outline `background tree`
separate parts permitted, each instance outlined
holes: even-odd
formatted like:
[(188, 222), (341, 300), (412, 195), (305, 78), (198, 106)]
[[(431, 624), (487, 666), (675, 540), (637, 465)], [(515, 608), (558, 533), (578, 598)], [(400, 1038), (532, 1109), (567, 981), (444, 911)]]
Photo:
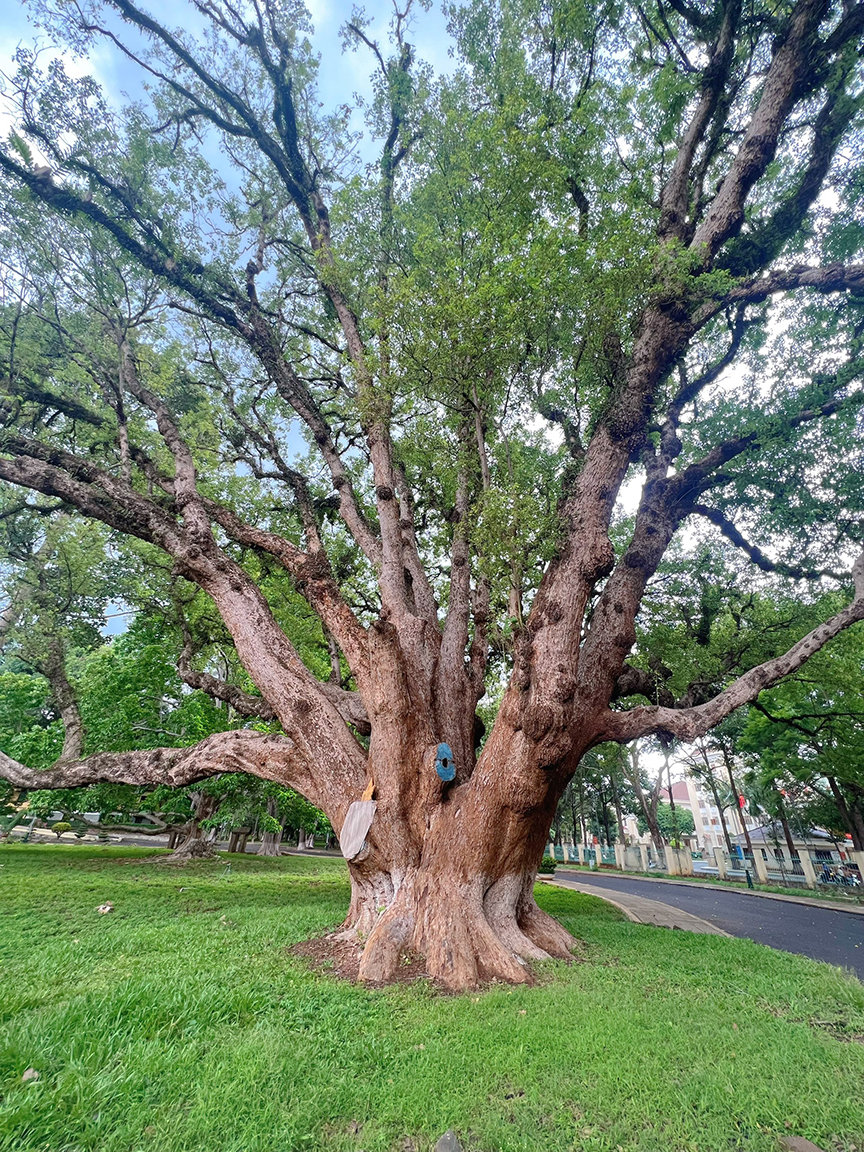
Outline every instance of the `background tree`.
[(808, 812), (814, 821), (851, 836), (855, 850), (864, 850), (864, 715), (861, 704), (864, 687), (864, 655), (860, 633), (852, 631), (815, 657), (802, 672), (765, 694), (749, 712), (741, 737), (741, 747), (755, 757), (754, 785), (769, 797), (767, 806), (784, 825), (784, 836), (789, 826), (789, 808), (798, 815), (799, 830)]
[[(693, 835), (695, 828), (694, 820), (691, 812), (678, 806), (675, 810), (668, 804), (661, 803), (657, 805), (656, 819), (664, 839), (673, 847), (679, 847), (681, 839)], [(639, 831), (643, 834), (649, 831), (649, 826), (644, 814), (640, 813), (637, 817), (637, 824)]]
[[(111, 780), (191, 784), (221, 771), (244, 771), (298, 790), (340, 829), (349, 804), (372, 783), (379, 807), (364, 848), (350, 863), (353, 893), (345, 930), (366, 939), (360, 978), (388, 980), (409, 944), (448, 987), (530, 978), (522, 960), (569, 955), (570, 937), (533, 902), (533, 879), (561, 793), (589, 750), (650, 735), (692, 741), (787, 675), (864, 615), (859, 426), (862, 395), (859, 129), (862, 8), (819, 0), (763, 5), (474, 4), (452, 13), (456, 73), (438, 81), (415, 60), (406, 10), (397, 10), (386, 43), (358, 13), (346, 28), (347, 43), (369, 53), (377, 90), (366, 116), (379, 162), (364, 170), (344, 111), (320, 110), (307, 16), (295, 5), (197, 5), (208, 33), (172, 32), (128, 0), (41, 7), (44, 24), (79, 52), (107, 42), (147, 75), (150, 101), (117, 112), (93, 84), (22, 52), (6, 93), (15, 130), (1, 152), (8, 287), (1, 476), (134, 538), (212, 602), (257, 693), (201, 671), (238, 713), (269, 710), (285, 734), (234, 728), (188, 748), (101, 754), (39, 774), (6, 757), (1, 772), (20, 788)], [(817, 603), (828, 580), (838, 599), (811, 627), (676, 689), (639, 646), (640, 610), (667, 552), (688, 549), (682, 526), (696, 522), (722, 534), (760, 576), (764, 596)], [(306, 600), (333, 646), (329, 675), (307, 665), (279, 615), (286, 586)], [(723, 585), (697, 578), (701, 614), (691, 618), (695, 646), (739, 609)], [(475, 758), (486, 676), (501, 707)], [(434, 769), (439, 742), (452, 750), (456, 780), (444, 781)], [(629, 478), (642, 488), (636, 513), (615, 502)]]

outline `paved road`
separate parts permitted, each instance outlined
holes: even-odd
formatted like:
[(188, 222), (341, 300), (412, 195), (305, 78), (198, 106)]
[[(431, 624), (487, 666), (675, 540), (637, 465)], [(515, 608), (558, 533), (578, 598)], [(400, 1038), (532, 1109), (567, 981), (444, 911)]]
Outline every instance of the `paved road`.
[(677, 884), (660, 883), (594, 873), (571, 876), (559, 869), (554, 879), (564, 882), (581, 880), (601, 888), (658, 900), (708, 920), (734, 936), (748, 938), (772, 947), (853, 969), (864, 981), (864, 916), (827, 908), (823, 909), (790, 902), (765, 899), (731, 891), (690, 887), (687, 883)]

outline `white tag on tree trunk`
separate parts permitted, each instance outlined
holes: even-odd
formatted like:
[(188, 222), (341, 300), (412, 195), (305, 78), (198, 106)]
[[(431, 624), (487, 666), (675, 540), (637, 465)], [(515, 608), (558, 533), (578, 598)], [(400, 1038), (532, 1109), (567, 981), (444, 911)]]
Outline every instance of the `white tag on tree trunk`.
[(345, 859), (350, 861), (360, 853), (377, 808), (377, 803), (372, 800), (353, 801), (349, 808), (342, 829), (340, 837), (340, 848)]

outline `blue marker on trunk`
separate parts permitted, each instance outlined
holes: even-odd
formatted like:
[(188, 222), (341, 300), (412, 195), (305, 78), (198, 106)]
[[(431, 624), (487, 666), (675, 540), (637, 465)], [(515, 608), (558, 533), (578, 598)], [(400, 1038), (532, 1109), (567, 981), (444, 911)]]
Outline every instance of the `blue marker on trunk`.
[(452, 781), (455, 777), (455, 766), (452, 751), (447, 743), (440, 743), (437, 749), (435, 766), (437, 773), (442, 780), (446, 782)]

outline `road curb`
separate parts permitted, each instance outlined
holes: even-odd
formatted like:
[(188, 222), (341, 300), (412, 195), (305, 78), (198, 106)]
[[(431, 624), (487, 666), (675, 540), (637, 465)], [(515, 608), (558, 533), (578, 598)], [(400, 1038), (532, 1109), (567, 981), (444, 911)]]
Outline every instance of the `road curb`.
[(542, 882), (573, 891), (577, 891), (603, 900), (619, 909), (631, 922), (645, 925), (692, 932), (696, 934), (715, 935), (732, 938), (731, 934), (706, 919), (656, 900), (622, 893), (616, 893), (622, 900), (612, 898), (606, 894), (606, 890), (586, 882), (577, 883), (544, 878)]
[[(745, 887), (729, 886), (677, 879), (663, 876), (644, 875), (616, 870), (607, 870), (596, 873), (588, 873), (588, 875), (604, 875), (641, 881), (673, 885), (688, 888), (698, 888), (716, 892), (730, 891), (751, 897), (756, 897), (813, 907), (844, 912), (864, 917), (864, 907), (854, 907), (837, 901), (764, 892), (749, 889)], [(580, 870), (575, 869), (571, 872), (568, 868), (564, 874), (578, 876), (585, 874)]]

